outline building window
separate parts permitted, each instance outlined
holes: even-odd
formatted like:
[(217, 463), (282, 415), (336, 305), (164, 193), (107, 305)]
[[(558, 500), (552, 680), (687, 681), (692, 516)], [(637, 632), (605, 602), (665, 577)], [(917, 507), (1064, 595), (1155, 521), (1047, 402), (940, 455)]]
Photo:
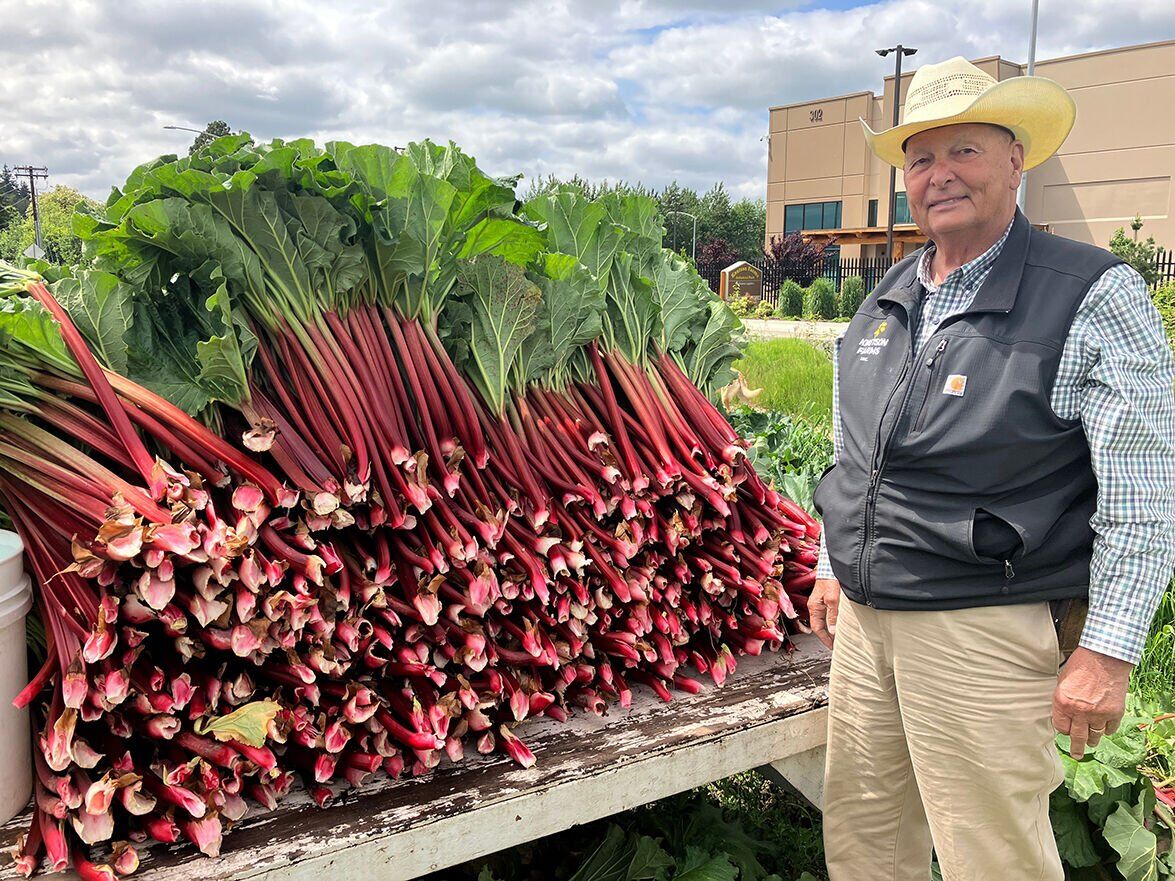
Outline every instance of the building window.
[(912, 222), (907, 200), (907, 195), (905, 191), (895, 193), (895, 224), (904, 224)]
[(784, 233), (788, 234), (797, 231), (839, 229), (841, 222), (841, 201), (836, 201), (798, 204), (785, 206), (785, 218)]
[(788, 205), (785, 209), (785, 234), (800, 231), (803, 227), (803, 219), (804, 205)]
[[(909, 210), (906, 191), (895, 192), (894, 208), (895, 212), (894, 219), (894, 224), (908, 224), (913, 222)], [(871, 199), (868, 204), (867, 227), (878, 227), (878, 217), (879, 207), (877, 199)]]

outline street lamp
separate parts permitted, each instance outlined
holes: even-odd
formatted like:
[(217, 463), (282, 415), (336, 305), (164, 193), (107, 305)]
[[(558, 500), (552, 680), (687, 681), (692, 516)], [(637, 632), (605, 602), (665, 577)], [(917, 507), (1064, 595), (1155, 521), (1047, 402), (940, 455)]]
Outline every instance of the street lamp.
[[(875, 50), (880, 57), (887, 57), (891, 52), (896, 54), (895, 71), (895, 87), (894, 91), (892, 124), (896, 127), (899, 122), (899, 110), (901, 93), (902, 57), (914, 55), (918, 50), (914, 48), (908, 48), (899, 44), (895, 47)], [(892, 261), (893, 253), (893, 230), (895, 217), (896, 187), (896, 167), (891, 166), (890, 172), (889, 205), (885, 256), (887, 261)]]
[(696, 264), (696, 243), (697, 221), (697, 217), (689, 212), (675, 210), (673, 211), (667, 212), (667, 216), (675, 214), (680, 214), (692, 218), (693, 222), (693, 233), (691, 253), (691, 257)]
[(186, 131), (193, 132), (197, 134), (202, 134), (204, 130), (199, 130), (192, 128), (182, 126), (170, 125), (165, 125), (162, 129), (171, 130), (181, 130)]
[[(1032, 0), (1031, 21), (1027, 69), (1027, 73), (1030, 77), (1034, 75), (1039, 5), (1039, 0)], [(1021, 181), (1017, 195), (1017, 203), (1021, 212), (1025, 212), (1027, 187), (1026, 180), (1027, 173), (1022, 171)]]

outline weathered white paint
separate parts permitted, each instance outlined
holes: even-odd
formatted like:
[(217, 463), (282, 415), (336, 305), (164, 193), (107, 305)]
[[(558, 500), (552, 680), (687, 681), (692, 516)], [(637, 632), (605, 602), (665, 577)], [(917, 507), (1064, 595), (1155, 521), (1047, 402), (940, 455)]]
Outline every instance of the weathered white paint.
[[(428, 777), (377, 782), (358, 792), (345, 790), (333, 807), (320, 811), (302, 791), (293, 795), (275, 811), (244, 819), (226, 837), (221, 858), (206, 860), (188, 846), (144, 848), (140, 881), (243, 881), (249, 879), (320, 881), (329, 874), (337, 878), (377, 877), (384, 881), (404, 881), (722, 778), (812, 749), (823, 740), (828, 654), (810, 637), (803, 637), (798, 652), (740, 659), (738, 670), (721, 689), (707, 686), (698, 696), (680, 695), (667, 705), (642, 689), (626, 712), (615, 708), (605, 717), (581, 715), (564, 724), (539, 719), (517, 729), (539, 759), (535, 767), (522, 770), (503, 756), (477, 757), (441, 767)], [(0, 847), (10, 843), (23, 824), (16, 820), (0, 828)], [(0, 881), (16, 877), (10, 863), (0, 874)]]

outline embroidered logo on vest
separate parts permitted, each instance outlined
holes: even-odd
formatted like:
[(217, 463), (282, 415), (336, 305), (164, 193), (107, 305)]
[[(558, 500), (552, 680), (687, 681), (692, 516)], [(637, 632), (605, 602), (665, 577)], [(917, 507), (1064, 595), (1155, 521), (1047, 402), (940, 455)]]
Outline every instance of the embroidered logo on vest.
[(860, 361), (867, 362), (871, 356), (881, 351), (891, 340), (881, 336), (888, 328), (888, 320), (883, 320), (873, 332), (872, 337), (862, 337), (858, 342), (856, 353)]

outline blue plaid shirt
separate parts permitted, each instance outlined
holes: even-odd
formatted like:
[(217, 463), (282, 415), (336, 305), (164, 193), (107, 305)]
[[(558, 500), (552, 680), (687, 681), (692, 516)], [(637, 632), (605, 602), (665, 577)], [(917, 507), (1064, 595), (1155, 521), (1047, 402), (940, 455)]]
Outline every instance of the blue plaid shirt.
[[(1108, 269), (1086, 294), (1067, 336), (1050, 402), (1057, 416), (1068, 419), (1080, 417), (1090, 446), (1092, 465), (1098, 481), (1098, 507), (1090, 522), (1095, 532), (1089, 591), (1089, 612), (1080, 645), (1135, 664), (1141, 656), (1154, 614), (1175, 565), (1175, 366), (1160, 318), (1141, 275), (1125, 264)], [(919, 279), (927, 291), (917, 330), (916, 354), (944, 319), (967, 309), (995, 262), (1010, 231), (1010, 224), (1002, 238), (983, 254), (950, 273), (939, 286), (933, 283), (931, 270), (934, 248), (928, 248), (919, 263)], [(842, 440), (834, 357), (833, 402), (834, 452), (839, 456)], [(817, 578), (834, 578), (822, 540)]]

